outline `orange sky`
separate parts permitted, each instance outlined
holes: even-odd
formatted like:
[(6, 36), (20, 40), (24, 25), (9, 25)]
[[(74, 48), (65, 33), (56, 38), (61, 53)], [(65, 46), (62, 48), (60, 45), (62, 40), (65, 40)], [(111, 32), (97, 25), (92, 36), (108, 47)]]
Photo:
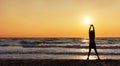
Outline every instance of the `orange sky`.
[(88, 17), (91, 19), (91, 23), (94, 24), (96, 31), (96, 36), (99, 37), (120, 37), (120, 0), (0, 0), (0, 37), (88, 37), (88, 34), (89, 24), (85, 24), (84, 22), (84, 18)]

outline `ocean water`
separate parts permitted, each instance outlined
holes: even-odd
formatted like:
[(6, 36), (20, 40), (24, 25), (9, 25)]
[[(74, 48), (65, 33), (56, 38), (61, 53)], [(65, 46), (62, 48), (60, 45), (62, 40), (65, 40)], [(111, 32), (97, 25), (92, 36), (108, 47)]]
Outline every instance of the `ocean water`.
[[(85, 38), (0, 38), (0, 58), (11, 58), (22, 59), (20, 58), (25, 59), (75, 59), (86, 60), (87, 58), (87, 56), (89, 48), (89, 40)], [(120, 59), (120, 38), (96, 38), (96, 43), (97, 51), (100, 57), (100, 59), (118, 59), (116, 60)], [(96, 55), (93, 49), (90, 56), (91, 61), (92, 60), (97, 59)]]

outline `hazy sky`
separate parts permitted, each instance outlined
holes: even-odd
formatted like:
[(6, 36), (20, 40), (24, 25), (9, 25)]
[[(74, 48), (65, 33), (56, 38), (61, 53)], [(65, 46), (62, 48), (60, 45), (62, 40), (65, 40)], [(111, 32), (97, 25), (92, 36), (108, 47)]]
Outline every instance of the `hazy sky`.
[(96, 31), (96, 36), (99, 37), (120, 37), (120, 0), (0, 0), (0, 37), (88, 37), (88, 34), (89, 24), (84, 23), (84, 19), (87, 18), (89, 18), (92, 24), (94, 24)]

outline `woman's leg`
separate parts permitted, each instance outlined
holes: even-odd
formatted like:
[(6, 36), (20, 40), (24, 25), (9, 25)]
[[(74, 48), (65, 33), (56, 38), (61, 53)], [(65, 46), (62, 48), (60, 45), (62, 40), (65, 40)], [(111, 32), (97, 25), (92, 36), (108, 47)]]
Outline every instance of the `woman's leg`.
[(87, 60), (89, 60), (90, 52), (91, 54), (91, 47), (89, 47), (89, 50)]
[(98, 58), (98, 60), (100, 60), (99, 55), (98, 55), (96, 47), (94, 49), (96, 54)]

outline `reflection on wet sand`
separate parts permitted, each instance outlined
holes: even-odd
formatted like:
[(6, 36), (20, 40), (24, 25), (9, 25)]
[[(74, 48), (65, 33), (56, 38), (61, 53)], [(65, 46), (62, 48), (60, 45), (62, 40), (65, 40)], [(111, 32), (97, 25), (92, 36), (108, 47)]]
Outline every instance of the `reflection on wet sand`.
[[(87, 60), (87, 55), (83, 56), (76, 56), (75, 59), (81, 59), (79, 60), (83, 59), (81, 60)], [(89, 60), (97, 60), (97, 57), (94, 55), (93, 55), (89, 57)]]

